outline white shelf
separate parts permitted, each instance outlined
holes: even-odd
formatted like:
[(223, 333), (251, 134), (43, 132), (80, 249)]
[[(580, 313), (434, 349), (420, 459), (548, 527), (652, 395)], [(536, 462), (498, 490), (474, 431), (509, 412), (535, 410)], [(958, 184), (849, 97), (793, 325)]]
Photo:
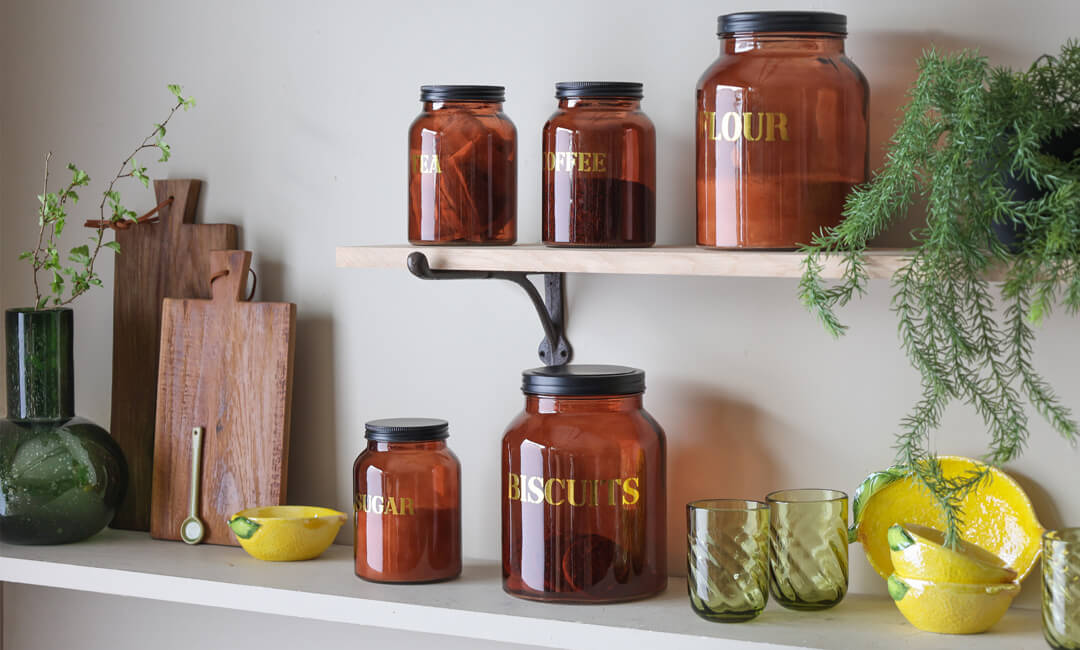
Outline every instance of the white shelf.
[(816, 648), (834, 650), (968, 648), (975, 644), (982, 650), (1045, 650), (1037, 611), (1012, 609), (992, 631), (976, 638), (935, 635), (919, 632), (906, 623), (887, 597), (852, 595), (832, 610), (815, 613), (791, 612), (771, 603), (760, 618), (745, 624), (720, 624), (703, 621), (690, 611), (683, 578), (672, 578), (666, 593), (648, 600), (609, 606), (574, 606), (533, 603), (508, 596), (501, 589), (501, 572), (497, 562), (468, 562), (460, 580), (429, 585), (377, 585), (354, 577), (350, 547), (334, 546), (318, 560), (295, 563), (266, 563), (254, 560), (238, 548), (153, 541), (145, 534), (108, 530), (86, 542), (62, 546), (17, 546), (0, 544), (0, 581), (5, 581), (297, 617), (524, 644), (594, 650), (599, 648), (676, 650), (680, 648), (770, 650), (785, 648)]
[[(336, 266), (346, 268), (405, 268), (408, 254), (418, 251), (425, 253), (433, 269), (454, 270), (494, 270), (536, 272), (556, 272), (790, 278), (801, 278), (804, 255), (798, 252), (739, 250), (713, 250), (691, 246), (659, 246), (641, 249), (553, 248), (537, 245), (491, 246), (424, 246), (392, 245), (388, 246), (343, 246), (336, 249)], [(899, 250), (879, 250), (869, 253), (867, 269), (872, 278), (888, 278), (905, 263), (905, 254)], [(835, 279), (840, 276), (839, 258), (824, 259), (823, 277)]]

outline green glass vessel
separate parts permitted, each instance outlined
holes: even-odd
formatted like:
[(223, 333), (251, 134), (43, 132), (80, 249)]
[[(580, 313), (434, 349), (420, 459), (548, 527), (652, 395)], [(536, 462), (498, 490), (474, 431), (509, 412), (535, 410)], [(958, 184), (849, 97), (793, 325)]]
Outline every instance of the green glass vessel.
[(846, 594), (848, 585), (848, 498), (845, 493), (833, 490), (807, 489), (774, 491), (765, 497), (770, 509), (770, 583), (772, 594), (778, 603), (789, 609), (808, 611), (828, 609), (841, 602)]
[(1044, 637), (1049, 646), (1057, 650), (1080, 650), (1080, 527), (1045, 532), (1042, 539), (1042, 616)]
[(692, 610), (704, 619), (717, 622), (739, 622), (751, 620), (759, 615), (767, 604), (769, 592), (768, 563), (769, 507), (763, 502), (731, 499), (705, 499), (687, 504), (687, 584)]
[(8, 416), (0, 421), (0, 542), (19, 544), (57, 544), (79, 541), (98, 533), (111, 521), (126, 489), (128, 473), (123, 454), (108, 432), (98, 425), (74, 415), (73, 314), (70, 309), (36, 310), (11, 308), (5, 312)]

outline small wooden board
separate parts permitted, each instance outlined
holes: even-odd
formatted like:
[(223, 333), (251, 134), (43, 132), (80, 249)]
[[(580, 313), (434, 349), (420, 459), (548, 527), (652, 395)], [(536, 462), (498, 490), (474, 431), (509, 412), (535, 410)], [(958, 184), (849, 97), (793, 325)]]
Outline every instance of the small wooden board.
[(206, 543), (236, 544), (225, 518), (244, 508), (285, 503), (296, 310), (293, 303), (245, 302), (243, 298), (252, 253), (237, 250), (211, 252), (211, 277), (223, 270), (228, 272), (212, 282), (212, 300), (164, 300), (158, 386), (151, 521), (151, 536), (160, 539), (178, 540), (181, 522), (188, 516), (191, 473), (191, 432), (194, 427), (204, 427), (199, 515), (206, 527)]
[(147, 531), (150, 526), (151, 489), (153, 465), (156, 388), (161, 331), (161, 306), (164, 298), (210, 298), (210, 251), (237, 248), (237, 226), (229, 224), (193, 224), (202, 181), (187, 179), (154, 181), (155, 194), (159, 203), (172, 196), (174, 202), (160, 211), (160, 222), (146, 223), (116, 232), (116, 240), (122, 249), (115, 259), (111, 434), (123, 451), (129, 467), (129, 482), (125, 497), (111, 525), (115, 528)]

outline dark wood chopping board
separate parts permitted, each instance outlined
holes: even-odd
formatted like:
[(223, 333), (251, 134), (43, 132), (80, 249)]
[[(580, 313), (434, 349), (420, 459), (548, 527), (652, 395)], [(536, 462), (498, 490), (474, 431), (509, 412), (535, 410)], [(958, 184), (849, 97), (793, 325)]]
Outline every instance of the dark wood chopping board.
[(210, 251), (237, 248), (238, 230), (233, 224), (193, 224), (202, 181), (187, 179), (154, 181), (155, 194), (159, 203), (172, 196), (173, 202), (159, 211), (160, 222), (146, 223), (115, 232), (121, 251), (115, 258), (111, 433), (123, 451), (129, 467), (129, 483), (125, 498), (111, 525), (115, 528), (149, 531), (153, 465), (156, 388), (161, 330), (161, 311), (163, 298), (210, 298)]
[(249, 251), (232, 250), (211, 252), (212, 292), (211, 300), (165, 298), (163, 306), (155, 436), (151, 536), (160, 539), (179, 540), (181, 523), (189, 514), (192, 428), (204, 427), (199, 514), (206, 527), (206, 543), (236, 544), (225, 520), (235, 512), (251, 507), (285, 503), (294, 352), (296, 308), (293, 303), (245, 302), (243, 297), (251, 259)]

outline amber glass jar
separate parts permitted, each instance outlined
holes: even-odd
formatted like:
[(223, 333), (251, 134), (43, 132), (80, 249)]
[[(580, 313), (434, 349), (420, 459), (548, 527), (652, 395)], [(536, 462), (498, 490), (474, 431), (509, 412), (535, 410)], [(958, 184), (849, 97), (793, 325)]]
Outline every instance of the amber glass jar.
[(515, 126), (501, 109), (506, 95), (503, 86), (468, 86), (439, 85), (421, 87), (422, 112), (412, 123), (409, 130), (409, 241), (414, 244), (513, 244), (516, 240), (517, 171), (516, 165), (517, 137)]
[(664, 590), (667, 581), (666, 550), (666, 444), (663, 430), (643, 408), (644, 372), (627, 367), (577, 365), (524, 371), (525, 410), (509, 425), (502, 444), (502, 543), (504, 590), (513, 595), (533, 600), (585, 603), (625, 601), (649, 596)]
[(845, 198), (854, 185), (866, 181), (868, 168), (868, 81), (845, 54), (846, 16), (814, 12), (755, 12), (720, 16), (721, 57), (707, 69), (698, 84), (696, 141), (698, 244), (710, 247), (790, 249), (809, 242), (813, 234), (840, 221)]
[(655, 244), (655, 127), (642, 110), (643, 84), (619, 82), (563, 82), (555, 85), (559, 107), (543, 127), (543, 242), (551, 246), (625, 247), (645, 247)]
[(355, 571), (359, 577), (376, 582), (414, 583), (446, 580), (459, 576), (461, 569), (460, 463), (447, 446), (448, 426), (444, 420), (418, 418), (372, 420), (366, 424), (367, 447), (354, 463)]

